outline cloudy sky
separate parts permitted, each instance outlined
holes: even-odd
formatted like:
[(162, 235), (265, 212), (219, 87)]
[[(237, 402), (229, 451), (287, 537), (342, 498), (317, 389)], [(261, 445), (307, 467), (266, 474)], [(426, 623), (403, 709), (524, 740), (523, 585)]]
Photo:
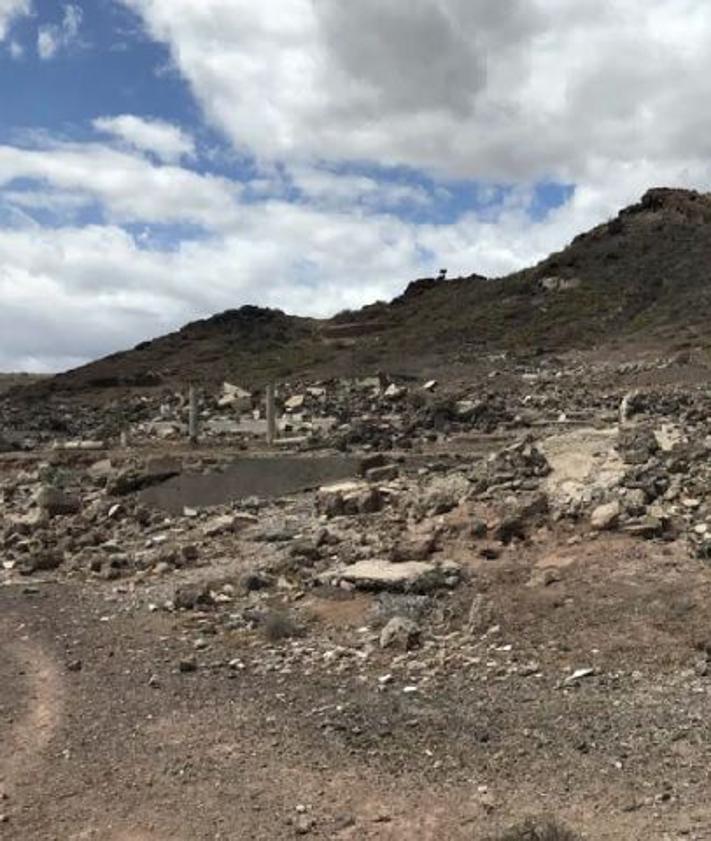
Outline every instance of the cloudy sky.
[(640, 196), (650, 186), (679, 185), (711, 190), (711, 4), (703, 0), (182, 0), (0, 0), (0, 370), (59, 370), (119, 349), (223, 309), (254, 303), (302, 314), (325, 315), (398, 294), (410, 279), (435, 273), (500, 275), (539, 259)]

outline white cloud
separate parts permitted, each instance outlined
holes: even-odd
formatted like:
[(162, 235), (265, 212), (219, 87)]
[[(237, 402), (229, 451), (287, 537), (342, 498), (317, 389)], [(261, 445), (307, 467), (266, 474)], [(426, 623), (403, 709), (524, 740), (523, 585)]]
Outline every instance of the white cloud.
[(54, 57), (58, 50), (60, 45), (59, 30), (55, 27), (51, 26), (47, 26), (42, 28), (38, 31), (37, 44), (37, 49), (39, 57), (43, 60), (49, 60)]
[(366, 160), (424, 168), (449, 176), (514, 182), (550, 178), (583, 181), (591, 176), (591, 162), (600, 159), (616, 163), (642, 158), (664, 163), (684, 157), (705, 158), (704, 120), (711, 61), (706, 42), (711, 26), (711, 6), (703, 0), (527, 0), (363, 0), (347, 3), (336, 0), (280, 0), (278, 5), (241, 0), (123, 0), (142, 16), (151, 34), (169, 45), (176, 62), (210, 119), (227, 133), (238, 148), (246, 148), (261, 158), (329, 161)]
[(424, 188), (420, 186), (380, 180), (369, 176), (338, 173), (327, 169), (303, 165), (291, 166), (288, 172), (293, 183), (306, 198), (318, 204), (332, 207), (351, 208), (355, 205), (383, 208), (397, 208), (402, 206), (427, 204), (430, 198)]
[(31, 0), (0, 0), (0, 43), (4, 40), (7, 35), (14, 20), (21, 16), (30, 14), (31, 10)]
[(174, 166), (157, 166), (141, 156), (119, 151), (100, 144), (57, 143), (46, 147), (29, 149), (0, 145), (0, 188), (9, 187), (18, 179), (28, 179), (48, 185), (55, 190), (84, 196), (86, 205), (97, 201), (111, 221), (119, 223), (141, 222), (156, 223), (190, 223), (218, 229), (235, 221), (238, 210), (236, 202), (241, 187), (226, 180)]
[(24, 47), (18, 42), (14, 40), (10, 42), (8, 49), (13, 60), (19, 60), (23, 58), (25, 53)]
[[(211, 124), (221, 129), (237, 153), (248, 152), (258, 160), (258, 174), (248, 185), (195, 171), (194, 140), (175, 126), (135, 116), (98, 117), (93, 125), (116, 141), (0, 147), (0, 368), (23, 365), (56, 368), (121, 348), (223, 308), (255, 303), (307, 314), (327, 314), (398, 294), (408, 280), (447, 266), (449, 273), (501, 275), (541, 259), (656, 184), (710, 189), (708, 85), (711, 63), (705, 35), (711, 30), (711, 6), (704, 0), (374, 0), (273, 0), (122, 0), (141, 15), (150, 34), (165, 43)], [(438, 191), (458, 178), (515, 187), (502, 204), (481, 215), (469, 211), (447, 224), (409, 222), (402, 210), (437, 208)], [(531, 218), (532, 185), (543, 179), (575, 185), (571, 200), (539, 221)], [(162, 250), (152, 225), (201, 225), (204, 235)], [(434, 190), (415, 176), (382, 175), (386, 167), (404, 165), (435, 178)], [(50, 32), (49, 53), (65, 31), (78, 39), (80, 20), (75, 16)], [(99, 224), (75, 228), (75, 220), (95, 205), (101, 209)], [(64, 226), (52, 230), (39, 224), (43, 210), (57, 214)], [(7, 17), (8, 0), (0, 0), (0, 33)], [(135, 238), (121, 225), (147, 225)]]
[[(347, 218), (331, 218), (296, 207), (269, 205), (246, 210), (242, 230), (212, 241), (185, 243), (174, 253), (141, 249), (130, 235), (116, 227), (89, 227), (77, 229), (0, 231), (0, 334), (0, 369), (13, 369), (34, 358), (34, 368), (61, 368), (67, 358), (86, 360), (162, 333), (188, 321), (247, 301), (320, 315), (334, 307), (357, 306), (365, 296), (373, 300), (391, 291), (391, 279), (404, 269), (408, 278), (417, 262), (409, 234), (397, 221), (383, 227)], [(274, 279), (265, 285), (264, 276)]]
[[(46, 182), (48, 191), (7, 189), (3, 197), (26, 213), (53, 205), (69, 214), (87, 197), (80, 187), (92, 171), (107, 174), (92, 185), (93, 195), (115, 210), (137, 204), (130, 212), (132, 220), (176, 220), (172, 207), (184, 208), (180, 213), (212, 222), (212, 235), (165, 250), (152, 245), (151, 237), (133, 236), (115, 224), (49, 229), (26, 225), (0, 231), (0, 348), (0, 368), (57, 369), (120, 349), (175, 328), (189, 320), (249, 302), (304, 314), (323, 315), (397, 295), (409, 280), (447, 266), (451, 275), (479, 272), (495, 276), (534, 262), (606, 215), (608, 202), (628, 193), (639, 195), (653, 177), (685, 183), (711, 182), (710, 170), (657, 172), (651, 164), (601, 172), (595, 178), (601, 188), (579, 188), (568, 205), (533, 223), (528, 212), (531, 195), (526, 189), (514, 191), (500, 211), (487, 222), (471, 212), (453, 224), (414, 224), (388, 214), (347, 212), (326, 203), (296, 204), (274, 199), (235, 204), (228, 216), (221, 218), (222, 192), (203, 184), (199, 175), (91, 145), (10, 154), (0, 149), (0, 180), (7, 179), (9, 170)], [(166, 171), (176, 180), (162, 195), (156, 186)], [(188, 211), (201, 185), (207, 194)], [(345, 194), (353, 194), (347, 178)]]
[(156, 154), (162, 161), (175, 162), (186, 156), (192, 156), (195, 152), (195, 145), (193, 139), (178, 127), (161, 120), (144, 118), (133, 115), (125, 114), (113, 117), (101, 117), (94, 120), (93, 125), (97, 131), (114, 136), (131, 147)]
[(68, 49), (75, 45), (79, 42), (79, 34), (83, 16), (82, 8), (73, 4), (65, 4), (61, 25), (47, 24), (39, 28), (37, 38), (37, 51), (40, 58), (45, 61), (53, 59), (60, 50)]

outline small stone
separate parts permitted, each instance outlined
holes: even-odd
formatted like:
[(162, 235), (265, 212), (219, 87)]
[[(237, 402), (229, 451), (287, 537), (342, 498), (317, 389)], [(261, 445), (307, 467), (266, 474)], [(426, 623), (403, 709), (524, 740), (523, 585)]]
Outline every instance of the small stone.
[(166, 561), (159, 561), (154, 567), (153, 571), (157, 575), (165, 575), (171, 572), (173, 568), (172, 568), (171, 564)]
[(312, 832), (316, 824), (315, 820), (310, 816), (306, 814), (299, 814), (295, 822), (295, 830), (297, 835), (306, 835)]
[(343, 815), (335, 818), (333, 827), (335, 832), (341, 832), (356, 826), (356, 819), (350, 815)]
[(83, 665), (81, 659), (76, 659), (67, 663), (67, 670), (73, 672), (78, 672), (82, 670)]
[(181, 552), (183, 559), (187, 562), (194, 562), (198, 560), (199, 556), (199, 551), (197, 546), (193, 544), (189, 544), (182, 547)]
[(575, 671), (575, 672), (565, 679), (565, 684), (573, 684), (579, 681), (595, 675), (595, 670), (591, 668), (582, 668)]
[(186, 658), (180, 660), (178, 664), (179, 672), (184, 673), (189, 673), (197, 671), (198, 666), (196, 660), (193, 658)]

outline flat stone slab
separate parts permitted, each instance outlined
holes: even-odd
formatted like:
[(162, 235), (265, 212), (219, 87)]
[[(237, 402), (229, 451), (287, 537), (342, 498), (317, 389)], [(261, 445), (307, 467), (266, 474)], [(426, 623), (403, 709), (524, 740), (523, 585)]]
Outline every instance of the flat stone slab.
[(550, 437), (539, 443), (540, 447), (549, 462), (552, 471), (543, 483), (543, 489), (554, 507), (567, 505), (571, 503), (587, 503), (596, 497), (604, 496), (606, 492), (618, 485), (625, 473), (627, 467), (615, 449), (619, 436), (616, 428), (602, 430), (589, 428), (582, 428), (569, 433)]
[(326, 572), (326, 577), (341, 580), (352, 584), (359, 589), (371, 590), (410, 591), (420, 592), (434, 589), (447, 583), (447, 579), (458, 574), (459, 570), (455, 564), (447, 564), (443, 566), (428, 562), (415, 562), (395, 563), (384, 560), (364, 560), (347, 567), (339, 567)]

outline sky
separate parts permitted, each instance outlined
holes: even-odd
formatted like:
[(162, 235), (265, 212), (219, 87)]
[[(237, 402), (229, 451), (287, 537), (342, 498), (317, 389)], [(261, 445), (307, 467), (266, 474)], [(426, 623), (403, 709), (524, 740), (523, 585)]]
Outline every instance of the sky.
[(0, 370), (56, 371), (75, 366), (225, 309), (253, 303), (304, 315), (325, 316), (397, 295), (414, 278), (439, 274), (499, 276), (536, 262), (658, 185), (711, 189), (711, 4), (704, 0), (182, 0), (0, 0)]

